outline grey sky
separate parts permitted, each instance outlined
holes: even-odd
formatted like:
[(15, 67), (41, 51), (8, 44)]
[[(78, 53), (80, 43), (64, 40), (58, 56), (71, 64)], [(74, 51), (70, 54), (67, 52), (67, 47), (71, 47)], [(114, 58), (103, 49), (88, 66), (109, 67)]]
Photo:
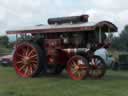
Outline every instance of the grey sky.
[(88, 14), (90, 15), (90, 19), (88, 20), (93, 21), (108, 20), (112, 22), (118, 26), (119, 27), (119, 31), (123, 29), (124, 25), (128, 23), (128, 0), (0, 0), (0, 13), (1, 11), (0, 18), (0, 35), (3, 35), (7, 29), (10, 29), (11, 27), (24, 26), (34, 25), (41, 24), (46, 24), (47, 22), (47, 18), (52, 17), (64, 16), (71, 15), (84, 14)]

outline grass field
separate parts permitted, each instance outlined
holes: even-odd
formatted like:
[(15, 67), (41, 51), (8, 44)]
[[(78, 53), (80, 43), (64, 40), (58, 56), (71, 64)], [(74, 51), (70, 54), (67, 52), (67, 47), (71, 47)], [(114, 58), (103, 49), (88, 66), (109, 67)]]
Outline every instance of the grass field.
[(122, 72), (118, 72), (108, 71), (106, 75), (103, 79), (99, 80), (92, 80), (88, 79), (79, 81), (74, 81), (69, 78), (67, 74), (63, 74), (59, 76), (42, 76), (38, 78), (24, 79), (17, 76), (15, 72), (12, 68), (8, 68), (0, 67), (0, 96), (128, 96), (128, 72), (126, 71)]

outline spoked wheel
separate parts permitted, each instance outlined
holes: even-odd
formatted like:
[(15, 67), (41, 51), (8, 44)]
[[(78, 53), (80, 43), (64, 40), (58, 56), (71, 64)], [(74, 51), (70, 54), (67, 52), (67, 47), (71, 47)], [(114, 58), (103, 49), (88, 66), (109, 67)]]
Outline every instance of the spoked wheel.
[(88, 65), (87, 61), (84, 57), (77, 55), (75, 56), (74, 56), (70, 59), (69, 60), (67, 64), (67, 71), (70, 77), (74, 80), (81, 80), (85, 78), (86, 76), (87, 78), (88, 72)]
[(90, 64), (89, 62), (90, 66), (89, 71), (89, 76), (92, 78), (97, 79), (103, 77), (106, 71), (106, 65), (104, 61), (101, 57), (97, 56), (93, 56), (91, 59)]
[(24, 43), (22, 43), (18, 45), (15, 51), (13, 58), (13, 63), (15, 64), (13, 64), (16, 71), (20, 76), (26, 78), (30, 77), (34, 77), (38, 75), (41, 71), (42, 67), (42, 60), (41, 62), (42, 58), (41, 58), (42, 56), (41, 55), (43, 54), (42, 51), (37, 45), (26, 42)]

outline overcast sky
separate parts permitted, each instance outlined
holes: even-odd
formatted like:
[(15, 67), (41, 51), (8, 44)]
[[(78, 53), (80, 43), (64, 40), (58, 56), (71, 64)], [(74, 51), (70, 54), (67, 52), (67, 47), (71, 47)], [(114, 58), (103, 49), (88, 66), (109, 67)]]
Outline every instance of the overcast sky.
[(124, 25), (128, 24), (128, 0), (0, 0), (0, 33), (1, 31), (0, 35), (3, 35), (7, 29), (9, 29), (13, 27), (24, 26), (35, 25), (42, 24), (46, 24), (47, 22), (47, 18), (52, 17), (57, 17), (70, 15), (89, 14), (90, 18), (89, 17), (89, 21), (93, 21), (108, 20), (112, 22), (118, 26), (120, 31), (123, 29)]

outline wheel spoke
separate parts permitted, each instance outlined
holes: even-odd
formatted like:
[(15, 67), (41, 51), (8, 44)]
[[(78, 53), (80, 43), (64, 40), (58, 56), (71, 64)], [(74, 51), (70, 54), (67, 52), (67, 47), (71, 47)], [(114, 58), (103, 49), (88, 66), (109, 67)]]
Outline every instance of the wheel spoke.
[(72, 71), (73, 75), (74, 74), (78, 71), (74, 69)]
[(101, 60), (97, 60), (96, 63), (97, 65), (101, 64)]
[(93, 57), (92, 61), (92, 65), (96, 65), (95, 60)]
[(21, 61), (16, 62), (16, 64), (22, 64), (23, 63), (22, 59)]
[(79, 67), (81, 70), (84, 69), (88, 69), (88, 67), (82, 64), (80, 64)]
[(32, 59), (31, 64), (36, 63), (37, 63), (37, 60), (33, 60)]
[(77, 73), (79, 78), (80, 76), (81, 78), (81, 72), (79, 71)]
[(26, 66), (25, 73), (23, 74), (27, 75), (28, 71), (28, 66)]
[(30, 50), (27, 46), (26, 50), (26, 54), (24, 55), (28, 56), (28, 55), (30, 51)]
[(22, 58), (24, 56), (22, 55), (18, 53), (17, 52), (17, 56)]
[(32, 66), (30, 66), (30, 74), (34, 73), (33, 72)]
[(23, 70), (26, 66), (25, 64), (21, 66), (19, 70), (19, 71)]
[(33, 52), (34, 54), (35, 50), (36, 49), (33, 49), (29, 52), (28, 56), (31, 56)]
[(72, 64), (73, 67), (77, 66), (77, 63), (74, 61), (72, 62), (73, 66)]
[(32, 58), (30, 59), (35, 58), (37, 57), (37, 55), (34, 55), (29, 57)]
[(77, 62), (77, 64), (82, 65), (84, 64), (84, 61), (79, 59)]
[(22, 53), (24, 57), (25, 55), (26, 57), (26, 50), (24, 48)]

